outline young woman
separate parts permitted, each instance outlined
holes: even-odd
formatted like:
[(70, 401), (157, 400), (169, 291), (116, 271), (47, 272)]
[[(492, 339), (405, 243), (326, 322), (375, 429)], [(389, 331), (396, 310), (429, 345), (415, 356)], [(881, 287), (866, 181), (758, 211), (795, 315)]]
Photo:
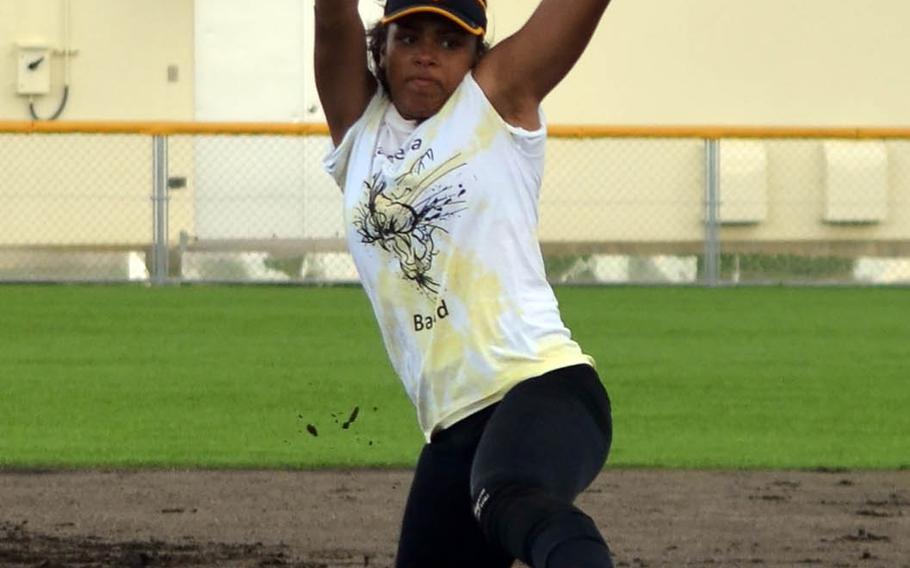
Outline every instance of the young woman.
[(612, 436), (610, 402), (590, 359), (570, 337), (546, 278), (536, 234), (546, 132), (539, 103), (572, 67), (588, 43), (610, 0), (542, 0), (523, 28), (491, 49), (485, 43), (486, 5), (484, 0), (387, 0), (383, 19), (367, 33), (357, 11), (357, 0), (316, 0), (316, 81), (334, 144), (325, 166), (343, 190), (347, 241), (378, 321), (391, 362), (416, 408), (418, 421), (426, 437), (404, 513), (396, 563), (399, 568), (490, 568), (511, 566), (516, 557), (536, 568), (612, 567), (609, 550), (595, 523), (572, 503), (604, 466)]

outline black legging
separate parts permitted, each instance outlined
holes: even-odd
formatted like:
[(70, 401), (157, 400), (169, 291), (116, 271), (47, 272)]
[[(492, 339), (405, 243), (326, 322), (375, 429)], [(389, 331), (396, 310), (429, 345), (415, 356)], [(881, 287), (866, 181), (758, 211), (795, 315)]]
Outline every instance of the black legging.
[(535, 568), (590, 567), (612, 567), (608, 549), (594, 522), (571, 503), (601, 471), (610, 447), (612, 435), (610, 401), (595, 371), (585, 364), (560, 369), (518, 384), (498, 403), (436, 434), (421, 452), (405, 510), (396, 563), (396, 568), (507, 568), (518, 558)]

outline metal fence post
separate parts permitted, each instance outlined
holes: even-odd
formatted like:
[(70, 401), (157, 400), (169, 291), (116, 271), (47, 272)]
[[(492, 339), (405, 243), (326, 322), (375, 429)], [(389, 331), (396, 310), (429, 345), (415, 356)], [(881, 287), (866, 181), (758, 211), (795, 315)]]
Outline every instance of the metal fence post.
[(167, 137), (159, 135), (153, 137), (153, 189), (152, 200), (153, 226), (152, 267), (151, 279), (152, 283), (160, 285), (166, 283), (168, 278), (168, 196), (167, 180), (168, 170)]
[(718, 285), (720, 277), (720, 249), (718, 219), (719, 197), (719, 139), (706, 139), (705, 198), (705, 233), (704, 256), (704, 284), (712, 287)]

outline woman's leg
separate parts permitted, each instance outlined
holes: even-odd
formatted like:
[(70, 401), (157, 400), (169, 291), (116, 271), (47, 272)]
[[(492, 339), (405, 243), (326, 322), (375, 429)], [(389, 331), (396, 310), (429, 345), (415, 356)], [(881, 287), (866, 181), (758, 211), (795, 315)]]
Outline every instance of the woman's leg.
[(485, 424), (492, 412), (490, 408), (468, 418), (434, 436), (432, 443), (425, 445), (421, 453), (405, 509), (396, 562), (396, 568), (507, 568), (513, 564), (513, 559), (503, 552), (487, 543), (472, 513), (470, 489), (470, 473), (475, 451)]
[(573, 505), (573, 501), (593, 480), (601, 470), (608, 454), (612, 436), (610, 401), (596, 373), (590, 366), (579, 365), (558, 370), (523, 382), (513, 388), (498, 406), (487, 424), (475, 455), (471, 486), (475, 514), (487, 539), (535, 568), (592, 567), (612, 567), (609, 550), (593, 521)]

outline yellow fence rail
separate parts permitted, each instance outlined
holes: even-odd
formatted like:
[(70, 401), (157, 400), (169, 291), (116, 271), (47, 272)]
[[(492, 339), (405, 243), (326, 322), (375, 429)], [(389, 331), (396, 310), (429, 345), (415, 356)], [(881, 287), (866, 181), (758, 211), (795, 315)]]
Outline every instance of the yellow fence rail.
[[(910, 139), (910, 127), (801, 127), (779, 126), (720, 126), (698, 125), (662, 126), (636, 125), (575, 125), (557, 124), (548, 126), (548, 135), (557, 138), (692, 138), (708, 140), (731, 139), (825, 139), (870, 140)], [(278, 136), (329, 135), (328, 125), (317, 123), (198, 122), (113, 121), (0, 121), (0, 133), (33, 133), (134, 134), (167, 136), (182, 135), (267, 135)]]

